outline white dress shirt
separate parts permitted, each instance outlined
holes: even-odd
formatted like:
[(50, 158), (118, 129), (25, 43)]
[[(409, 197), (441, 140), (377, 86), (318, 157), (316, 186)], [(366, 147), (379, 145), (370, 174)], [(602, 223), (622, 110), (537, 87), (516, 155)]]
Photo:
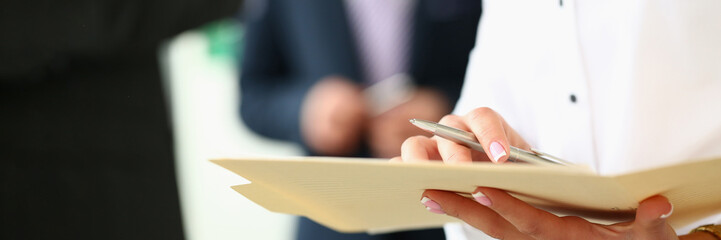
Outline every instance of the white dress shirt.
[[(533, 147), (572, 162), (588, 165), (600, 174), (611, 175), (668, 165), (679, 162), (721, 156), (721, 1), (715, 0), (561, 0), (484, 0), (476, 45), (471, 55), (463, 90), (454, 114), (462, 115), (478, 107), (489, 107), (500, 113)], [(458, 226), (447, 227), (449, 237), (461, 239), (470, 233), (458, 234)], [(685, 228), (677, 231), (683, 235)]]

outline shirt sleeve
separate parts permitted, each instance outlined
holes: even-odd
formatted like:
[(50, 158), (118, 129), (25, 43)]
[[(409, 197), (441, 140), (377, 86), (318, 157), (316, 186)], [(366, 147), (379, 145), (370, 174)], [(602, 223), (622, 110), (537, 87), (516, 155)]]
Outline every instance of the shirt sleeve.
[(240, 81), (241, 89), (240, 109), (241, 117), (246, 125), (255, 132), (266, 137), (303, 144), (299, 123), (301, 109), (303, 101), (313, 82), (306, 79), (290, 70), (287, 63), (287, 57), (283, 54), (281, 45), (282, 41), (277, 24), (277, 7), (271, 6), (275, 1), (265, 1), (269, 5), (263, 7), (263, 13), (245, 17), (246, 29), (242, 54)]

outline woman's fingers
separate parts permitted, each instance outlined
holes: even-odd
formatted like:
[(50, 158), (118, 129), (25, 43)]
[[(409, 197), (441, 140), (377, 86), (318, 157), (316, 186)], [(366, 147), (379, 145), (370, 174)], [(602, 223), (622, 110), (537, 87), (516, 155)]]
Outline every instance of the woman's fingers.
[(531, 150), (531, 146), (511, 127), (507, 124), (503, 118), (500, 119), (503, 123), (504, 129), (505, 131), (511, 146), (515, 146), (515, 147), (529, 151)]
[(666, 219), (673, 212), (673, 207), (665, 197), (659, 196), (653, 196), (641, 202), (634, 221), (611, 225), (601, 225), (593, 224), (579, 217), (558, 217), (548, 212), (536, 208), (512, 196), (505, 191), (493, 188), (479, 187), (472, 195), (473, 199), (468, 198), (452, 192), (437, 190), (426, 190), (423, 194), (422, 202), (430, 212), (445, 214), (458, 218), (463, 221), (493, 237), (501, 239), (641, 239), (679, 239), (673, 229), (667, 224)]
[(509, 140), (506, 135), (506, 131), (504, 127), (504, 121), (496, 112), (489, 108), (482, 107), (475, 109), (464, 116), (464, 122), (468, 125), (470, 129), (484, 148), (487, 155), (492, 161), (500, 163), (504, 162), (508, 159), (510, 150), (509, 145)]
[(480, 187), (472, 194), (475, 200), (491, 209), (508, 221), (517, 229), (521, 232), (541, 239), (555, 239), (559, 237), (558, 232), (564, 225), (562, 219), (548, 212), (536, 208), (514, 197), (502, 190), (484, 187)]
[[(444, 162), (449, 163), (468, 163), (472, 162), (473, 158), (472, 150), (471, 149), (456, 143), (449, 140), (438, 137), (434, 137), (434, 139), (437, 139), (438, 151)], [(438, 122), (441, 124), (452, 127), (467, 131), (469, 131), (462, 118), (456, 115), (446, 115)]]
[(666, 219), (673, 213), (673, 206), (665, 197), (658, 195), (642, 200), (637, 210), (634, 223), (634, 227), (637, 227), (639, 232), (647, 234), (648, 239), (662, 239), (663, 236), (669, 236), (674, 230), (670, 228), (666, 222)]
[(450, 216), (457, 218), (482, 231), (492, 237), (499, 239), (532, 239), (524, 235), (520, 232), (511, 224), (492, 210), (479, 204), (471, 199), (464, 197), (452, 192), (437, 190), (427, 190), (423, 193), (424, 199), (424, 205), (434, 207), (440, 207), (440, 211), (429, 207), (429, 211), (440, 213), (444, 213)]
[(414, 136), (409, 138), (404, 141), (401, 147), (401, 158), (403, 162), (419, 162), (431, 160), (440, 160), (441, 158), (438, 151), (436, 140), (425, 136)]
[(484, 148), (485, 153), (478, 152), (449, 140), (437, 137), (430, 138), (417, 136), (407, 139), (402, 146), (402, 161), (432, 160), (441, 159), (445, 162), (450, 163), (466, 163), (474, 161), (483, 161), (489, 159), (495, 162), (501, 163), (506, 161), (510, 155), (510, 145), (529, 150), (530, 146), (507, 124), (503, 118), (494, 111), (489, 108), (477, 108), (464, 116), (450, 115), (444, 116), (438, 123), (463, 130), (472, 132)]

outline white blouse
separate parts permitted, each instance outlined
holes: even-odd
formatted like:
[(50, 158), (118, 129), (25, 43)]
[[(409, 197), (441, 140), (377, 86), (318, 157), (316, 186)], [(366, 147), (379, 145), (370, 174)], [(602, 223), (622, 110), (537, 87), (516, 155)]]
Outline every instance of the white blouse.
[[(485, 106), (496, 110), (535, 148), (569, 161), (588, 165), (600, 174), (612, 175), (686, 161), (721, 156), (721, 13), (721, 0), (484, 0), (476, 46), (472, 52), (461, 97), (454, 112), (463, 115), (475, 108)], [(447, 228), (449, 237), (459, 237), (457, 226)]]

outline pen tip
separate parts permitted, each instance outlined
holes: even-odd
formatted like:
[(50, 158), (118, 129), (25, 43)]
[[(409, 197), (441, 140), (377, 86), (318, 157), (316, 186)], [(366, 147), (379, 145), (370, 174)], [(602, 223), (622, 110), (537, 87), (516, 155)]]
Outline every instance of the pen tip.
[(411, 123), (415, 123), (416, 121), (416, 119), (409, 119), (410, 124)]

